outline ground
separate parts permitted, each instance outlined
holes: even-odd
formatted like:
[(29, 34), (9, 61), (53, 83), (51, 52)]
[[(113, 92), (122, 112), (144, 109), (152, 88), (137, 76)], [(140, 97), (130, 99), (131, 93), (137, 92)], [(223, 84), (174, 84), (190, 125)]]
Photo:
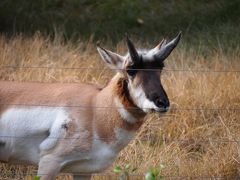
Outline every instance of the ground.
[[(170, 99), (171, 105), (171, 111), (165, 114), (158, 114), (154, 113), (147, 116), (146, 121), (140, 130), (137, 136), (120, 154), (114, 165), (103, 174), (94, 176), (94, 179), (112, 179), (113, 168), (117, 165), (124, 166), (129, 163), (132, 168), (137, 168), (131, 179), (143, 179), (143, 175), (151, 168), (157, 168), (165, 179), (173, 179), (180, 176), (184, 179), (194, 179), (198, 176), (205, 177), (204, 179), (215, 179), (219, 176), (223, 179), (229, 179), (226, 177), (240, 176), (240, 97), (240, 78), (239, 47), (228, 51), (222, 51), (220, 42), (219, 47), (205, 52), (206, 47), (200, 43), (196, 46), (192, 47), (185, 41), (183, 36), (183, 40), (167, 60), (165, 69), (162, 73), (162, 82)], [(106, 67), (100, 59), (94, 43), (90, 40), (77, 43), (62, 41), (61, 36), (57, 36), (52, 40), (37, 34), (32, 37), (16, 36), (9, 39), (3, 35), (0, 36), (0, 61), (1, 65), (0, 74), (0, 80), (17, 81), (60, 82), (82, 82), (93, 83), (103, 87), (109, 81), (114, 72)], [(32, 167), (18, 166), (11, 166), (4, 164), (0, 164), (0, 179), (21, 179), (27, 174), (36, 174), (36, 169)], [(107, 41), (105, 47), (123, 54), (127, 49), (123, 40), (113, 47)], [(71, 179), (71, 176), (62, 175), (57, 179)], [(147, 42), (149, 49), (155, 45)], [(137, 43), (139, 47), (143, 47), (142, 43)]]

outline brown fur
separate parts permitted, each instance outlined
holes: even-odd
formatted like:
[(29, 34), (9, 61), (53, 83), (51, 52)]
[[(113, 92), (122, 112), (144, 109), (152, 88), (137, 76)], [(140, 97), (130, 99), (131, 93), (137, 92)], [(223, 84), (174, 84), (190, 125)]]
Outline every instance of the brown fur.
[[(115, 136), (115, 134), (114, 129), (117, 127), (125, 129), (129, 131), (136, 131), (142, 124), (142, 119), (145, 115), (132, 101), (127, 98), (125, 92), (124, 94), (123, 82), (124, 78), (119, 75), (116, 75), (111, 81), (108, 86), (98, 93), (98, 95), (95, 101), (97, 107), (104, 107), (108, 106), (113, 108), (105, 109), (100, 109), (96, 110), (94, 116), (95, 116), (94, 120), (97, 120), (93, 123), (95, 124), (97, 128), (97, 132), (100, 138), (104, 140), (106, 142), (110, 142), (114, 140)], [(126, 109), (135, 117), (139, 119), (139, 121), (133, 124), (132, 124), (121, 118), (118, 112), (118, 110), (114, 103), (114, 97), (118, 97), (125, 108)]]
[(53, 84), (41, 83), (37, 83), (15, 82), (0, 82), (0, 105), (1, 109), (6, 108), (15, 104), (26, 105), (30, 108), (32, 106), (40, 105), (47, 106), (59, 106), (57, 107), (66, 106), (86, 106), (91, 104), (91, 100), (94, 95), (99, 92), (98, 88), (91, 85), (81, 84), (63, 84), (57, 83)]
[[(68, 124), (66, 124), (67, 128), (66, 129), (67, 132), (65, 137), (63, 137), (67, 139), (61, 139), (59, 140), (57, 148), (49, 150), (53, 153), (57, 155), (62, 155), (70, 153), (73, 151), (82, 150), (89, 150), (91, 146), (92, 136), (92, 120), (93, 118), (92, 113), (93, 109), (91, 107), (92, 98), (96, 96), (96, 95), (100, 90), (93, 85), (79, 84), (62, 84), (58, 83), (54, 84), (40, 83), (12, 82), (0, 82), (0, 106), (1, 114), (9, 108), (14, 106), (19, 107), (30, 108), (34, 108), (38, 105), (46, 107), (65, 107), (70, 114), (71, 114), (71, 118)], [(50, 152), (42, 152), (42, 156), (43, 155)], [(20, 106), (25, 105), (27, 106)]]
[[(65, 148), (69, 141), (67, 140), (60, 140), (59, 144), (64, 144), (65, 147), (58, 147), (58, 151), (60, 152), (64, 150), (64, 154), (76, 148), (75, 150), (80, 149), (88, 150), (91, 146), (92, 134), (93, 129), (92, 124), (96, 127), (98, 135), (103, 141), (110, 142), (114, 139), (114, 131), (115, 127), (123, 128), (129, 131), (136, 131), (141, 126), (143, 118), (145, 114), (129, 99), (126, 96), (123, 85), (123, 77), (116, 75), (106, 87), (101, 90), (93, 85), (79, 84), (62, 84), (58, 83), (54, 84), (39, 83), (7, 82), (0, 82), (0, 106), (1, 114), (8, 108), (15, 105), (27, 105), (23, 108), (29, 108), (36, 107), (36, 105), (59, 107), (63, 106), (67, 108), (71, 115), (71, 118), (66, 129), (67, 133), (66, 138), (70, 138), (78, 136), (77, 138), (80, 143), (76, 143), (76, 147), (69, 146)], [(121, 118), (115, 105), (114, 99), (117, 96), (128, 111), (135, 117), (139, 119), (138, 123), (131, 124)], [(77, 131), (79, 135), (75, 135)]]

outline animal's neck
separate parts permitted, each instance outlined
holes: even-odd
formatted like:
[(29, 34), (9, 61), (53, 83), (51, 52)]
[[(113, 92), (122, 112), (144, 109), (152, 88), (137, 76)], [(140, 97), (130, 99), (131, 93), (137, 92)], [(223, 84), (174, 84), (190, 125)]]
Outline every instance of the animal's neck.
[(132, 133), (139, 129), (143, 121), (143, 119), (146, 114), (139, 108), (135, 104), (131, 99), (127, 87), (127, 82), (120, 74), (116, 74), (110, 82), (98, 95), (96, 99), (96, 106), (103, 106), (107, 109), (95, 110), (95, 121), (97, 133), (100, 137), (104, 139), (110, 137), (116, 137), (116, 132), (119, 128), (128, 131)]
[(114, 92), (114, 101), (119, 113), (123, 120), (127, 122), (127, 123), (134, 124), (139, 122), (145, 115), (145, 114), (135, 103), (129, 93), (128, 86), (128, 82), (125, 78), (120, 75), (116, 75), (116, 81), (117, 82), (113, 83), (114, 87), (113, 94)]

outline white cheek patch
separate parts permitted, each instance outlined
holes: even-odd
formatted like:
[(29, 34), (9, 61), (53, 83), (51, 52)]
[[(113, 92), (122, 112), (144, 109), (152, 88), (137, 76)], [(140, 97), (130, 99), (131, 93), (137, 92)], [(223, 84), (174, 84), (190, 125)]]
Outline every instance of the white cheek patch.
[(160, 109), (153, 103), (155, 102), (153, 102), (148, 99), (147, 98), (144, 91), (143, 92), (143, 88), (140, 86), (139, 86), (135, 88), (131, 83), (132, 82), (128, 82), (130, 83), (129, 91), (131, 96), (133, 100), (139, 108), (140, 108), (145, 112), (147, 113), (151, 111), (152, 109), (156, 110)]
[(132, 114), (127, 111), (127, 110), (120, 101), (119, 98), (116, 97), (114, 100), (116, 105), (118, 109), (118, 111), (121, 117), (125, 120), (130, 123), (132, 123), (132, 124), (137, 122), (137, 120)]

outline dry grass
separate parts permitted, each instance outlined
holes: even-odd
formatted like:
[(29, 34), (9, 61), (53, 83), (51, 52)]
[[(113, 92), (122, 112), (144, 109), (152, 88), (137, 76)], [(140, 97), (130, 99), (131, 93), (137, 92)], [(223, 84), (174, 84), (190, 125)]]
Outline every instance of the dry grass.
[[(151, 167), (159, 167), (161, 164), (165, 166), (161, 173), (164, 176), (183, 176), (183, 179), (193, 179), (193, 176), (209, 176), (215, 180), (214, 176), (219, 176), (227, 178), (227, 176), (240, 176), (240, 78), (239, 73), (233, 72), (194, 72), (195, 69), (205, 69), (212, 70), (217, 69), (234, 71), (240, 69), (239, 56), (239, 49), (232, 54), (224, 54), (221, 48), (204, 55), (200, 50), (203, 47), (195, 48), (187, 48), (182, 43), (168, 59), (166, 66), (167, 69), (188, 69), (193, 71), (164, 71), (162, 77), (163, 83), (169, 96), (173, 110), (164, 115), (152, 114), (146, 118), (146, 122), (140, 130), (138, 135), (127, 148), (122, 151), (115, 164), (122, 165), (130, 163), (132, 167), (137, 167), (136, 173), (145, 173)], [(78, 46), (69, 42), (63, 43), (59, 37), (52, 41), (35, 34), (35, 37), (27, 38), (17, 37), (10, 39), (0, 36), (0, 60), (1, 66), (15, 66), (68, 67), (96, 67), (100, 69), (66, 69), (26, 68), (22, 69), (16, 68), (0, 68), (0, 80), (21, 81), (60, 82), (89, 82), (103, 86), (108, 82), (113, 73), (102, 63), (94, 45), (91, 41), (87, 42), (79, 42)], [(0, 179), (23, 179), (25, 173), (37, 173), (33, 167), (11, 166), (0, 164)], [(126, 49), (123, 42), (120, 42), (115, 49), (122, 54)], [(112, 179), (112, 177), (96, 176), (93, 179)], [(63, 176), (58, 179), (72, 179), (69, 177)], [(133, 179), (143, 179), (139, 177), (133, 177)], [(112, 172), (112, 167), (106, 172)], [(202, 108), (199, 110), (193, 110), (197, 108)], [(188, 178), (185, 176), (192, 176), (192, 178)], [(222, 108), (226, 110), (216, 110)]]

